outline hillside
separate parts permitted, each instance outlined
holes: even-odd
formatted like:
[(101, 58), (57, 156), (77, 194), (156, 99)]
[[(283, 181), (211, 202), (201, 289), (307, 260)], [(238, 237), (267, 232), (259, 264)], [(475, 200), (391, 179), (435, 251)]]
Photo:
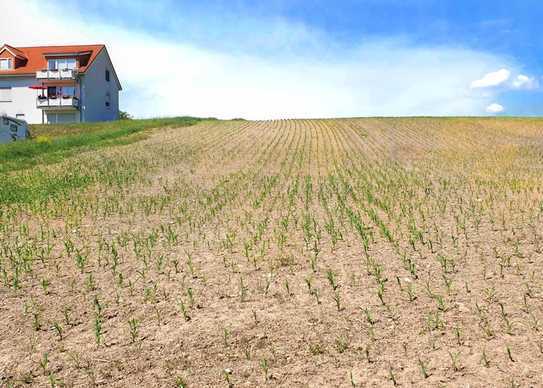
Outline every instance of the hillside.
[(0, 148), (0, 161), (11, 168), (0, 169), (0, 374), (0, 386), (91, 386), (238, 387), (487, 386), (539, 386), (543, 367), (543, 257), (542, 250), (543, 174), (543, 120), (496, 118), (356, 118), (334, 120), (228, 121), (211, 120), (143, 127), (136, 133), (119, 132), (119, 137), (79, 144), (66, 140), (65, 128), (58, 129), (60, 149), (30, 157), (9, 147)]

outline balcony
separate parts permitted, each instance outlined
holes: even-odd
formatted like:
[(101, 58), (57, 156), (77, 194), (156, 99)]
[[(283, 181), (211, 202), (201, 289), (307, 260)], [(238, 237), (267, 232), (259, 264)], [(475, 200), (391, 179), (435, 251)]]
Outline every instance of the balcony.
[(40, 70), (36, 72), (36, 78), (40, 80), (72, 80), (76, 79), (78, 73), (77, 69), (64, 69), (62, 70)]
[(79, 98), (70, 96), (54, 97), (49, 97), (39, 96), (37, 99), (37, 108), (48, 109), (79, 109)]

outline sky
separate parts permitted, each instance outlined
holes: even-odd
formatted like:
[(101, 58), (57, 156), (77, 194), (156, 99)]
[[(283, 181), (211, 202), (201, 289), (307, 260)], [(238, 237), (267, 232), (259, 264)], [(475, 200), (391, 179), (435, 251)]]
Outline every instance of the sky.
[(543, 115), (543, 22), (543, 3), (539, 0), (267, 0), (72, 0), (0, 0), (0, 41), (16, 46), (105, 43), (123, 87), (121, 94), (121, 109), (137, 117), (184, 115), (226, 118), (269, 119), (372, 116), (428, 116)]

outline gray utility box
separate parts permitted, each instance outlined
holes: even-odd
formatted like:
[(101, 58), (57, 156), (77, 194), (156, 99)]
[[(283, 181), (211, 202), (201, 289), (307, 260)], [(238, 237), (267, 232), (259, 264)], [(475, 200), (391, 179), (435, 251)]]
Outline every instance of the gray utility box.
[(17, 119), (4, 115), (0, 116), (0, 143), (9, 143), (9, 142), (27, 139), (29, 136), (28, 125), (26, 121)]

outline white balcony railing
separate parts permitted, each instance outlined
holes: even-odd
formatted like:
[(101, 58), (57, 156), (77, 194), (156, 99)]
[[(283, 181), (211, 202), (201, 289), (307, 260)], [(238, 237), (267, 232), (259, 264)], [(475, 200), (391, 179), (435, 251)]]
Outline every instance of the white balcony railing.
[(40, 70), (36, 72), (36, 79), (50, 79), (54, 80), (67, 79), (75, 79), (78, 73), (77, 69), (65, 69), (61, 70)]
[(76, 97), (70, 97), (72, 96), (66, 97), (67, 96), (53, 98), (43, 97), (37, 97), (37, 108), (72, 108), (79, 109), (79, 99)]

